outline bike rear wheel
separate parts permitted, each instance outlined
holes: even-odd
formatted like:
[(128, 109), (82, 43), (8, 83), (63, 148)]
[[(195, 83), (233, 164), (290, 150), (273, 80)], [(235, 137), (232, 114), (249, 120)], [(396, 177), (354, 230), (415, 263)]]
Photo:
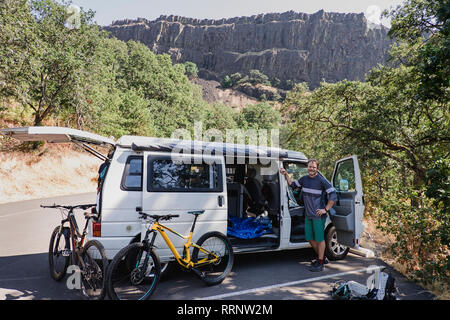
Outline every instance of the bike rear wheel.
[(103, 244), (96, 240), (89, 240), (83, 247), (81, 255), (84, 264), (84, 268), (81, 263), (79, 265), (81, 269), (81, 292), (88, 300), (100, 300), (104, 299), (106, 293), (105, 284), (106, 273), (108, 262)]
[(204, 258), (206, 262), (196, 265), (195, 267), (199, 272), (197, 273), (204, 282), (208, 285), (215, 285), (220, 283), (230, 274), (234, 260), (234, 255), (231, 244), (226, 236), (219, 232), (209, 232), (200, 237), (196, 244), (205, 250), (219, 256), (219, 259), (213, 261), (213, 255), (204, 253), (203, 251), (194, 246), (192, 259), (195, 264), (200, 263)]
[[(112, 261), (108, 269), (106, 284), (109, 297), (115, 300), (144, 300), (149, 299), (154, 292), (160, 279), (161, 273), (161, 267), (159, 258), (153, 249), (149, 249), (147, 245), (141, 242), (139, 243), (133, 243), (122, 249), (118, 252)], [(144, 265), (147, 255), (148, 259), (146, 265)]]
[(70, 230), (67, 228), (62, 228), (59, 226), (53, 230), (50, 240), (49, 249), (48, 259), (49, 257), (49, 266), (50, 274), (53, 279), (57, 281), (61, 281), (65, 275), (70, 262), (70, 240), (68, 232)]

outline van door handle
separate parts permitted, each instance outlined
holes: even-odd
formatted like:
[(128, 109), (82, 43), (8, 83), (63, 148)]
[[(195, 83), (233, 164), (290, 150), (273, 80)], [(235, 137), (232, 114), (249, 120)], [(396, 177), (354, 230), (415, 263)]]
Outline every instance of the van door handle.
[(218, 197), (218, 203), (219, 207), (222, 207), (223, 205), (224, 200), (224, 196), (220, 195)]

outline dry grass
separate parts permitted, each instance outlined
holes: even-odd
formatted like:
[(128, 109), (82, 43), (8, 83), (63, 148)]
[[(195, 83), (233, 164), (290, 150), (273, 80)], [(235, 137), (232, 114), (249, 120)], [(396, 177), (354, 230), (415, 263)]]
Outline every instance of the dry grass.
[[(406, 266), (398, 262), (390, 250), (391, 246), (395, 243), (395, 239), (393, 235), (388, 235), (376, 228), (377, 224), (376, 220), (374, 218), (365, 216), (363, 220), (365, 226), (365, 230), (363, 233), (361, 241), (361, 246), (369, 249), (374, 252), (376, 257), (382, 260), (406, 277), (409, 278)], [(430, 284), (419, 283), (421, 286), (433, 294), (437, 300), (450, 300), (450, 289), (447, 284), (437, 280)]]
[(97, 170), (102, 161), (80, 150), (76, 150), (72, 147), (68, 145), (54, 145), (46, 144), (39, 153), (35, 154), (17, 151), (7, 152), (0, 152), (0, 203), (17, 201), (40, 198), (96, 191), (96, 186)]
[(361, 238), (361, 246), (369, 249), (373, 251), (377, 257), (387, 262), (393, 262), (393, 258), (394, 258), (390, 252), (390, 248), (392, 244), (394, 244), (395, 240), (393, 236), (386, 235), (380, 230), (376, 228), (377, 223), (375, 219), (369, 216), (364, 216), (363, 221), (365, 228)]

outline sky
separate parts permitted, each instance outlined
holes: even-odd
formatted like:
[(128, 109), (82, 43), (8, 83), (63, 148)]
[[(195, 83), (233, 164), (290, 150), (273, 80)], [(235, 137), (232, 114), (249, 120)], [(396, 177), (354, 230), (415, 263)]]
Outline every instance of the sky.
[(322, 9), (327, 12), (356, 13), (365, 13), (369, 21), (388, 25), (388, 21), (380, 21), (379, 14), (384, 10), (392, 6), (394, 7), (403, 2), (403, 0), (282, 0), (108, 0), (71, 0), (74, 4), (86, 10), (91, 9), (96, 12), (95, 21), (102, 26), (109, 25), (115, 20), (142, 18), (153, 20), (162, 15), (177, 15), (191, 18), (208, 19), (216, 19), (255, 15), (263, 13), (279, 13), (292, 10), (298, 12), (313, 13)]

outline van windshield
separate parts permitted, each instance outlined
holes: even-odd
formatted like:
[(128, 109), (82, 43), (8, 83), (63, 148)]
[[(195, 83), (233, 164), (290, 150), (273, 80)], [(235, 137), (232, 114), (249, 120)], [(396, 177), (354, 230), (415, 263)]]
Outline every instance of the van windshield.
[(284, 167), (287, 172), (292, 180), (297, 180), (304, 176), (308, 174), (307, 169), (307, 165), (304, 163), (302, 163), (284, 162)]
[[(308, 174), (307, 169), (307, 163), (287, 162), (283, 162), (283, 166), (288, 173), (292, 181), (297, 180), (304, 176)], [(297, 190), (292, 190), (289, 186), (287, 189), (289, 208), (293, 208), (303, 204), (301, 193)]]

